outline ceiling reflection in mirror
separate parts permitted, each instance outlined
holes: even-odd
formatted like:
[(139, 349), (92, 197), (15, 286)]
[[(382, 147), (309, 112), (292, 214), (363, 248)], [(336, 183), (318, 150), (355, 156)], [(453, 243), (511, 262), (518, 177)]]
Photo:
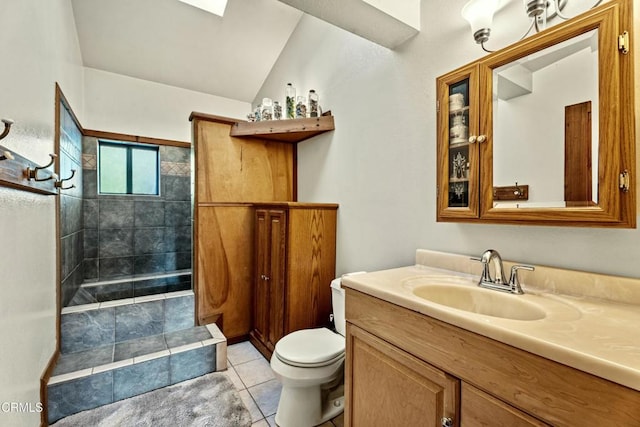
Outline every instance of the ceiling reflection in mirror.
[[(580, 207), (598, 205), (598, 30), (596, 29), (497, 68), (493, 72), (493, 170), (494, 208)], [(527, 197), (499, 197), (506, 188), (508, 194), (528, 185)]]

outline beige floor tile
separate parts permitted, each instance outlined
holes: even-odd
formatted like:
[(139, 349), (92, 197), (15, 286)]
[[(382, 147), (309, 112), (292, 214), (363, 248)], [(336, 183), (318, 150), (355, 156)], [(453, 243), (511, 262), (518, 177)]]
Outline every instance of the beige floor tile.
[(238, 391), (246, 389), (245, 385), (244, 384), (233, 367), (233, 366), (229, 365), (226, 371), (224, 371), (227, 376), (232, 383)]
[(271, 416), (266, 418), (267, 421), (270, 427), (277, 427), (277, 425), (275, 421), (275, 414)]
[(238, 392), (242, 400), (249, 412), (251, 416), (252, 422), (258, 422), (264, 418), (258, 407), (251, 396), (247, 390), (243, 390)]
[(274, 379), (257, 385), (250, 388), (248, 390), (264, 416), (268, 417), (275, 414), (277, 409), (281, 392), (282, 386), (278, 380)]
[(234, 344), (227, 347), (227, 358), (231, 364), (236, 365), (248, 362), (253, 360), (260, 359), (265, 359), (258, 351), (249, 341), (245, 341), (240, 343)]
[(256, 422), (252, 423), (251, 427), (269, 427), (269, 426), (268, 422), (264, 419), (263, 419)]
[(255, 360), (233, 366), (234, 367), (239, 377), (247, 388), (275, 379), (275, 375), (271, 369), (269, 363), (263, 358)]

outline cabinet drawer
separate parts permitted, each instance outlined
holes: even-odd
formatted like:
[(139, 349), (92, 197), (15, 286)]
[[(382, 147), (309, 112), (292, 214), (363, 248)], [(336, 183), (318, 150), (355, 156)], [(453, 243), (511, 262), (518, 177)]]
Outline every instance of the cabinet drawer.
[(461, 427), (476, 427), (480, 426), (493, 427), (539, 427), (548, 425), (509, 405), (474, 387), (462, 381), (461, 392)]

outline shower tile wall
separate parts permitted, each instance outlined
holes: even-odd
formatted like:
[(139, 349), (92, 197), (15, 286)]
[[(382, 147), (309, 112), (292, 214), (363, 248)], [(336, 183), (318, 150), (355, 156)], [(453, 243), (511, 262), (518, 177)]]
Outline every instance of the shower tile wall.
[(64, 183), (64, 188), (75, 184), (75, 188), (60, 190), (59, 206), (61, 275), (61, 296), (63, 307), (68, 304), (84, 280), (83, 265), (84, 254), (83, 243), (84, 238), (83, 227), (83, 204), (82, 193), (83, 189), (82, 168), (82, 137), (81, 132), (62, 102), (60, 107), (60, 148), (59, 153), (60, 177), (64, 179), (71, 177), (72, 169), (76, 171), (72, 179)]
[(162, 273), (191, 268), (191, 206), (190, 183), (190, 149), (162, 145), (159, 150), (161, 163), (160, 196), (98, 196), (97, 191), (97, 172), (96, 168), (97, 138), (83, 137), (84, 201), (84, 276), (87, 281), (100, 280), (132, 275)]

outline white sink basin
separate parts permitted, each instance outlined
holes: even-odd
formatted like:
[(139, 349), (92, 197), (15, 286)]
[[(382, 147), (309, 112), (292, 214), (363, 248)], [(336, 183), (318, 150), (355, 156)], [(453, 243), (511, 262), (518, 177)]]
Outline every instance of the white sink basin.
[(404, 292), (425, 304), (432, 307), (449, 308), (466, 312), (467, 314), (488, 316), (498, 319), (525, 321), (543, 320), (548, 321), (571, 321), (580, 318), (582, 314), (575, 306), (556, 296), (533, 291), (529, 292), (525, 289), (525, 295), (519, 295), (478, 287), (478, 278), (472, 276), (440, 275), (415, 276), (401, 281)]
[(445, 283), (431, 283), (413, 288), (413, 294), (420, 298), (442, 305), (456, 309), (488, 316), (507, 319), (528, 321), (544, 319), (547, 315), (545, 310), (536, 304), (524, 300), (521, 295), (516, 295), (475, 287)]

